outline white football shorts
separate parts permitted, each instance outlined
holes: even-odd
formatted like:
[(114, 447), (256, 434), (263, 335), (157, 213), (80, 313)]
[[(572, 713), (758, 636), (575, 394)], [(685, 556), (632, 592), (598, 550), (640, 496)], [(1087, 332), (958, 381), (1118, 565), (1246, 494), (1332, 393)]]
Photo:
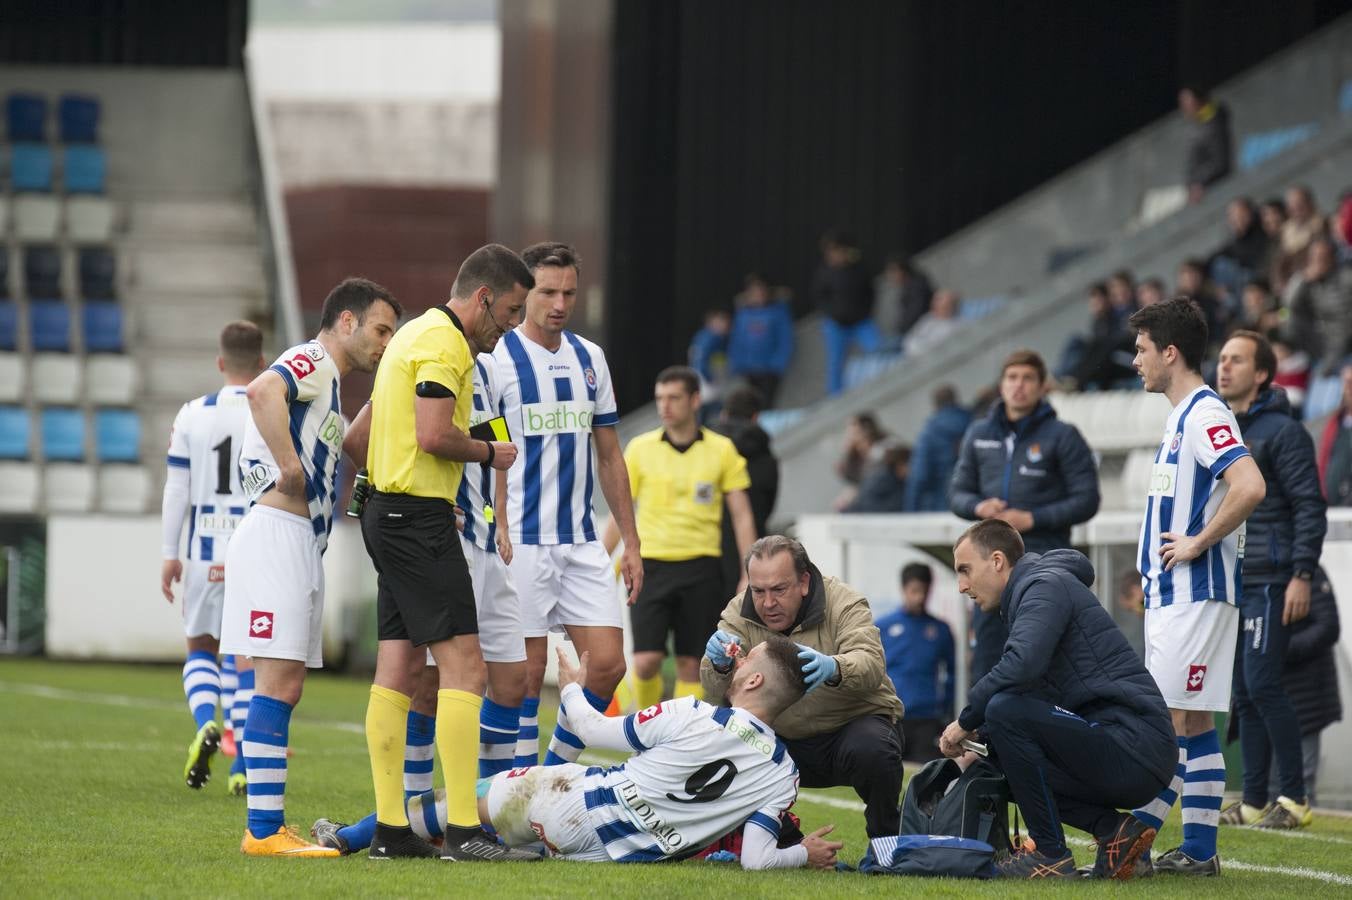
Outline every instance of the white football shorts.
[(324, 583), (321, 547), (310, 520), (271, 507), (256, 505), (241, 519), (227, 550), (221, 652), (257, 657), (303, 661), (310, 668), (322, 667), (322, 623)]
[(545, 636), (549, 631), (563, 631), (567, 625), (623, 627), (621, 605), (616, 599), (615, 577), (611, 560), (598, 540), (575, 544), (541, 545), (514, 544), (514, 559), (511, 567), (520, 600), (524, 635), (528, 638)]
[(189, 637), (209, 636), (220, 639), (224, 594), (224, 563), (220, 560), (207, 562), (193, 559), (184, 562), (182, 609), (185, 635)]
[(1171, 709), (1207, 711), (1228, 711), (1230, 706), (1234, 659), (1238, 632), (1239, 614), (1236, 606), (1218, 601), (1197, 601), (1145, 609), (1145, 664)]
[(522, 846), (542, 841), (552, 856), (586, 862), (607, 862), (611, 859), (592, 824), (587, 808), (583, 783), (586, 767), (574, 764), (562, 764), (558, 766), (519, 768), (497, 774), (491, 778), (486, 799), (493, 828), (508, 846)]

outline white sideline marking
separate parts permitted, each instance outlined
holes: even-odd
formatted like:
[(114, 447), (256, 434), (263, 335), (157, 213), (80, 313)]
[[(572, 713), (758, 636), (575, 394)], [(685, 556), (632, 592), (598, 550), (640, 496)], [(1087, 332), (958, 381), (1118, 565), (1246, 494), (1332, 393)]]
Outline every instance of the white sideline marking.
[[(1221, 868), (1222, 876), (1227, 869), (1279, 875), (1316, 880), (1331, 884), (1352, 886), (1352, 876), (1304, 867), (1272, 866), (1250, 863), (1222, 856)], [(1094, 842), (1089, 839), (1067, 836), (1066, 840), (1067, 844), (1084, 847), (1094, 846)]]
[(834, 797), (811, 790), (800, 790), (799, 795), (800, 801), (856, 812), (863, 812), (866, 807), (862, 802)]

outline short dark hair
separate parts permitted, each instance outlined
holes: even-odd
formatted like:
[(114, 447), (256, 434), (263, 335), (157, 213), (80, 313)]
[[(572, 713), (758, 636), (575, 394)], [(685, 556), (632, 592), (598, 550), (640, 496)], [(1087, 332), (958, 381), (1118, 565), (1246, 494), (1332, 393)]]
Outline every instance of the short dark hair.
[(854, 414), (853, 418), (861, 430), (862, 430), (869, 436), (870, 440), (878, 441), (886, 437), (886, 433), (872, 412), (863, 412)]
[(1183, 259), (1180, 264), (1180, 268), (1190, 269), (1198, 273), (1205, 279), (1207, 272), (1206, 264), (1202, 259), (1194, 257)]
[(535, 284), (531, 271), (517, 254), (501, 244), (489, 244), (475, 250), (461, 265), (451, 290), (452, 298), (467, 299), (481, 286), (487, 286), (495, 296), (509, 292), (518, 284), (529, 291)]
[(1097, 296), (1107, 300), (1108, 294), (1107, 285), (1105, 281), (1097, 281), (1088, 286), (1087, 293), (1092, 296)]
[(1245, 281), (1243, 287), (1246, 289), (1251, 287), (1261, 291), (1265, 294), (1271, 295), (1272, 291), (1269, 279), (1263, 276), (1254, 276)]
[(729, 391), (724, 398), (723, 405), (723, 412), (728, 419), (751, 420), (765, 408), (765, 400), (760, 391), (751, 385), (741, 385)]
[(958, 539), (953, 546), (954, 552), (964, 541), (970, 541), (977, 550), (982, 559), (989, 559), (992, 552), (1001, 551), (1011, 564), (1017, 563), (1025, 553), (1024, 543), (1018, 531), (1011, 525), (999, 519), (987, 519), (971, 525)]
[(799, 651), (798, 644), (781, 634), (771, 633), (764, 639), (765, 655), (777, 673), (782, 689), (779, 698), (783, 705), (781, 709), (786, 708), (799, 700), (807, 691), (806, 678), (802, 670), (802, 662), (798, 655)]
[(1119, 281), (1123, 282), (1129, 286), (1135, 287), (1135, 277), (1131, 271), (1127, 269), (1119, 269), (1109, 276), (1108, 281)]
[(1025, 348), (1016, 350), (1007, 356), (1001, 367), (1001, 378), (1003, 378), (1007, 369), (1013, 366), (1030, 366), (1036, 371), (1039, 383), (1045, 383), (1047, 379), (1047, 369), (1044, 359), (1035, 351)]
[(226, 369), (236, 373), (250, 373), (257, 370), (259, 360), (262, 354), (263, 336), (261, 329), (255, 323), (245, 320), (229, 322), (222, 330), (219, 339), (219, 349)]
[(749, 549), (744, 560), (744, 570), (752, 558), (767, 559), (780, 552), (789, 553), (792, 557), (796, 574), (800, 577), (809, 571), (810, 562), (805, 549), (799, 541), (784, 535), (775, 534), (762, 537), (754, 542)]
[(909, 563), (901, 569), (900, 580), (903, 587), (913, 581), (923, 582), (927, 587), (933, 584), (933, 571), (931, 567), (923, 563)]
[(935, 409), (941, 409), (950, 406), (955, 406), (959, 403), (957, 389), (952, 384), (942, 384), (935, 389), (932, 395), (932, 403)]
[(321, 316), (321, 329), (328, 330), (335, 327), (343, 311), (351, 311), (357, 318), (359, 323), (363, 321), (367, 311), (373, 303), (383, 300), (391, 306), (397, 319), (402, 317), (403, 311), (401, 306), (388, 289), (368, 279), (357, 277), (348, 277), (334, 287), (324, 301)]
[(691, 367), (679, 365), (674, 365), (661, 370), (655, 379), (655, 383), (659, 385), (675, 382), (680, 382), (684, 388), (686, 393), (692, 395), (700, 392), (700, 378), (698, 373)]
[(1185, 296), (1176, 298), (1139, 309), (1128, 318), (1129, 327), (1139, 333), (1145, 333), (1161, 352), (1170, 345), (1176, 347), (1188, 368), (1195, 372), (1200, 372), (1209, 336), (1205, 315), (1195, 301)]
[(1277, 360), (1271, 342), (1263, 335), (1255, 331), (1241, 329), (1233, 332), (1229, 338), (1242, 338), (1252, 341), (1254, 345), (1254, 359), (1255, 369), (1267, 372), (1266, 376), (1259, 386), (1260, 391), (1268, 390), (1277, 372)]
[(572, 267), (580, 273), (581, 258), (575, 248), (563, 242), (542, 242), (530, 246), (522, 251), (521, 258), (528, 269), (532, 272), (541, 267), (547, 266), (560, 267)]

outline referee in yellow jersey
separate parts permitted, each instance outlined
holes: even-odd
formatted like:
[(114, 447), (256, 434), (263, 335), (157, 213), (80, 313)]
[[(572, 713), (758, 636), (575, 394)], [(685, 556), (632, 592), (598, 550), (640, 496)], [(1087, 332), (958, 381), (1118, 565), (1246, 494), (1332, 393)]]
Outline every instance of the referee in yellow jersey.
[[(462, 264), (447, 302), (410, 321), (395, 334), (378, 369), (370, 403), (352, 424), (355, 434), (369, 433), (366, 456), (372, 493), (362, 516), (363, 537), (378, 574), (378, 656), (366, 719), (366, 732), (376, 796), (377, 826), (368, 854), (374, 858), (439, 856), (452, 860), (497, 860), (521, 856), (500, 845), (480, 829), (475, 794), (479, 737), (479, 715), (486, 678), (471, 579), (456, 526), (453, 506), (465, 462), (473, 460), (504, 471), (516, 460), (514, 444), (471, 439), (466, 433), (472, 405), (474, 355), (492, 350), (500, 337), (518, 324), (533, 277), (519, 257), (505, 246), (491, 244), (477, 250)], [(447, 788), (448, 818), (444, 847), (440, 852), (413, 834), (406, 815), (403, 789), (407, 720), (411, 697), (426, 661), (428, 647), (440, 673), (435, 738)]]
[[(717, 627), (725, 603), (720, 562), (722, 518), (725, 502), (731, 516), (739, 555), (744, 556), (757, 536), (747, 490), (750, 485), (746, 463), (729, 439), (698, 425), (699, 375), (691, 368), (676, 365), (658, 373), (654, 395), (663, 426), (632, 439), (624, 453), (633, 495), (644, 568), (643, 589), (631, 611), (635, 692), (640, 709), (661, 702), (663, 687), (661, 672), (669, 634), (673, 632), (678, 675), (673, 696), (701, 696), (699, 666), (708, 638)], [(605, 535), (606, 548), (612, 551), (619, 537), (612, 520)]]

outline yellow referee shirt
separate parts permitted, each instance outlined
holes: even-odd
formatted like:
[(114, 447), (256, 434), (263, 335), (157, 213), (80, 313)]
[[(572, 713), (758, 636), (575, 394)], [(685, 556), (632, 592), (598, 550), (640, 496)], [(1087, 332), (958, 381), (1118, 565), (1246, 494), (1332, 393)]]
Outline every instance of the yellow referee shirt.
[(455, 394), (454, 425), (467, 431), (473, 395), (473, 359), (460, 322), (446, 306), (437, 306), (405, 324), (390, 340), (378, 368), (371, 395), (372, 410), (367, 465), (370, 483), (378, 491), (444, 499), (453, 503), (462, 477), (463, 463), (440, 458), (422, 450), (417, 444), (414, 406), (416, 385), (421, 382), (437, 382)]
[(682, 451), (671, 445), (662, 428), (634, 437), (624, 453), (636, 510), (637, 526), (644, 559), (675, 561), (721, 556), (721, 526), (725, 493), (750, 487), (746, 463), (730, 439), (702, 427), (692, 445)]

